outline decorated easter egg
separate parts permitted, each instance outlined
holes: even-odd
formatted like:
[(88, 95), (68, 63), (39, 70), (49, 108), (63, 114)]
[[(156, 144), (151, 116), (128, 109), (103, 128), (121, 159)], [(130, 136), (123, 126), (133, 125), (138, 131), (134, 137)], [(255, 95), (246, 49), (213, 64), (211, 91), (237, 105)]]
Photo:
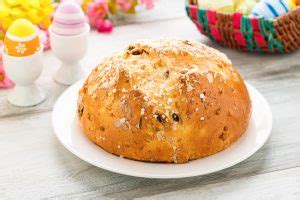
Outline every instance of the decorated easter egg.
[(233, 0), (213, 0), (215, 1), (209, 0), (200, 0), (202, 1), (198, 1), (198, 7), (202, 9), (206, 9), (215, 10), (219, 12), (228, 13), (233, 13), (234, 9), (234, 4)]
[(274, 18), (279, 16), (285, 13), (287, 13), (291, 10), (296, 6), (294, 0), (261, 0), (260, 2), (256, 4), (256, 5), (251, 12), (250, 15), (251, 16), (270, 18)]
[(5, 36), (4, 43), (4, 52), (9, 55), (19, 57), (27, 56), (32, 55), (38, 51), (39, 51), (40, 47), (40, 43), (36, 27), (29, 21), (25, 19), (18, 19), (13, 22), (8, 29)]
[(84, 14), (81, 8), (78, 4), (78, 3), (71, 1), (67, 1), (60, 4), (55, 12), (52, 26), (52, 30), (55, 34), (62, 35), (77, 35), (82, 33), (86, 31), (87, 29), (85, 18)]
[(258, 2), (258, 0), (238, 0), (240, 1), (236, 1), (235, 6), (235, 11), (241, 13), (245, 15), (249, 15), (252, 10), (254, 7)]

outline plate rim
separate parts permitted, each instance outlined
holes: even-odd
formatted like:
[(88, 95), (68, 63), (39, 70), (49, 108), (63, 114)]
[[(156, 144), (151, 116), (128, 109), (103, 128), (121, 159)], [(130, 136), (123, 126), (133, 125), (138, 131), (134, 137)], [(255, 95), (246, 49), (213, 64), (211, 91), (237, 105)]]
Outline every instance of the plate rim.
[[(54, 114), (53, 114), (56, 109), (57, 105), (67, 92), (71, 90), (78, 85), (83, 84), (85, 80), (80, 80), (72, 85), (63, 92), (56, 101), (52, 111), (51, 116), (52, 126), (54, 134), (61, 144), (69, 151), (82, 160), (96, 167), (112, 172), (124, 175), (135, 177), (145, 178), (158, 179), (175, 179), (192, 177), (205, 175), (220, 171), (226, 169), (235, 165), (247, 159), (253, 155), (267, 142), (271, 135), (273, 126), (273, 116), (272, 111), (269, 104), (263, 95), (254, 87), (246, 81), (244, 82), (249, 92), (249, 88), (257, 93), (266, 106), (265, 109), (269, 111), (268, 113), (270, 122), (270, 126), (268, 132), (268, 134), (261, 143), (246, 154), (233, 161), (221, 166), (222, 167), (217, 167), (202, 173), (198, 171), (187, 173), (189, 174), (176, 175), (172, 175), (168, 174), (164, 175), (155, 175), (145, 174), (133, 171), (128, 172), (123, 170), (108, 167), (100, 163), (85, 157), (78, 152), (70, 146), (64, 142), (57, 132), (56, 127), (54, 124), (55, 123)], [(130, 160), (132, 159), (123, 158), (130, 161), (143, 163), (148, 164), (162, 164), (160, 163), (149, 163), (140, 161)], [(184, 165), (190, 163), (177, 164), (175, 165)], [(110, 154), (110, 153), (104, 150), (104, 152)], [(165, 163), (168, 164), (175, 164), (173, 163)], [(235, 141), (236, 143), (240, 138)], [(251, 97), (250, 95), (251, 103), (252, 101)], [(250, 118), (250, 120), (252, 116), (252, 112)], [(116, 158), (120, 158), (117, 155)], [(252, 110), (253, 113), (253, 107)]]

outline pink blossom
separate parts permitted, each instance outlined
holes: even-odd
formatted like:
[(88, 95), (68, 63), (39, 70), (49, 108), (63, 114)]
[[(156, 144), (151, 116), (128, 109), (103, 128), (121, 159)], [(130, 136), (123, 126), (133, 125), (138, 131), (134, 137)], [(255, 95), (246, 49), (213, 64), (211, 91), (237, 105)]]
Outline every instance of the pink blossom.
[(152, 9), (154, 6), (154, 0), (139, 0), (140, 4), (144, 4), (145, 5), (147, 9)]
[[(0, 51), (0, 88), (10, 88), (14, 86), (14, 84), (7, 76), (4, 70), (2, 59), (2, 54)], [(3, 44), (0, 41), (0, 48), (2, 52), (2, 50)]]
[(87, 8), (86, 11), (90, 24), (94, 27), (100, 32), (111, 32), (113, 28), (113, 27), (112, 23), (108, 20), (106, 19), (108, 16), (109, 11), (108, 4), (107, 0), (95, 0), (94, 2), (90, 2), (87, 4)]
[(106, 20), (100, 20), (96, 23), (96, 27), (99, 33), (100, 32), (111, 32), (113, 28), (113, 26), (111, 22), (112, 21)]
[(103, 20), (108, 17), (107, 16), (109, 11), (107, 0), (95, 0), (94, 2), (90, 2), (87, 4), (86, 13), (88, 17), (89, 21), (92, 26), (96, 27), (96, 23), (98, 23), (97, 21), (101, 19), (102, 20)]

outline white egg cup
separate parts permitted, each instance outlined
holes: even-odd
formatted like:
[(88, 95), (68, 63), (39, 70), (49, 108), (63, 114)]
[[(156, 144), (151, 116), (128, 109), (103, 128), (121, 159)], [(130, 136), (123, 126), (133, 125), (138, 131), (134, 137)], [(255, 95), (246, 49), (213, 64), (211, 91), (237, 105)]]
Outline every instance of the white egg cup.
[(76, 35), (67, 36), (55, 34), (52, 30), (52, 24), (49, 28), (51, 47), (52, 50), (55, 55), (62, 63), (60, 67), (56, 72), (54, 76), (55, 81), (64, 85), (70, 85), (85, 77), (85, 74), (83, 69), (79, 62), (85, 55), (87, 51), (88, 45), (88, 37), (90, 30), (90, 26), (86, 23), (86, 31), (80, 34)]
[(3, 65), (6, 72), (8, 76), (15, 84), (14, 88), (8, 93), (8, 101), (14, 105), (23, 107), (32, 106), (36, 105), (40, 103), (45, 99), (45, 95), (37, 86), (35, 82), (40, 75), (43, 69), (43, 49), (41, 45), (40, 50), (34, 54), (29, 56), (21, 57), (10, 56), (3, 51)]

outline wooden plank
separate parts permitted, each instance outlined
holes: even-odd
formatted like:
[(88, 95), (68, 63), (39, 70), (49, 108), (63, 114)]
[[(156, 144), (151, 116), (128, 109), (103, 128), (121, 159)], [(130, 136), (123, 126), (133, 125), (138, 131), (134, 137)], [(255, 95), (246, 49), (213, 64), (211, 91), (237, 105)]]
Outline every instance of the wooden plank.
[[(179, 187), (177, 191), (163, 194), (159, 195), (155, 195), (149, 198), (139, 198), (147, 200), (153, 199), (157, 200), (161, 199), (165, 200), (170, 199), (174, 200), (183, 198), (192, 200), (195, 199), (223, 199), (240, 200), (241, 198), (246, 199), (280, 199), (284, 200), (286, 199), (295, 200), (300, 198), (300, 168), (294, 168), (272, 173), (269, 173), (257, 176), (248, 177), (220, 183), (207, 185), (200, 187), (191, 188), (186, 190), (181, 190)], [(235, 191), (239, 191), (238, 193)]]
[[(51, 112), (31, 114), (15, 117), (0, 119), (0, 197), (7, 199), (21, 199), (46, 198), (50, 197), (55, 198), (79, 198), (83, 197), (88, 198), (104, 197), (115, 198), (132, 198), (156, 195), (174, 191), (192, 188), (199, 188), (205, 185), (218, 183), (247, 177), (300, 166), (299, 153), (300, 155), (300, 133), (299, 120), (293, 119), (285, 120), (283, 124), (278, 123), (277, 127), (274, 129), (272, 137), (260, 151), (245, 161), (231, 168), (212, 174), (198, 177), (175, 180), (155, 180), (125, 176), (109, 172), (92, 166), (79, 159), (64, 148), (55, 137), (52, 131), (51, 118)], [(236, 183), (232, 188), (236, 187), (240, 184)]]

